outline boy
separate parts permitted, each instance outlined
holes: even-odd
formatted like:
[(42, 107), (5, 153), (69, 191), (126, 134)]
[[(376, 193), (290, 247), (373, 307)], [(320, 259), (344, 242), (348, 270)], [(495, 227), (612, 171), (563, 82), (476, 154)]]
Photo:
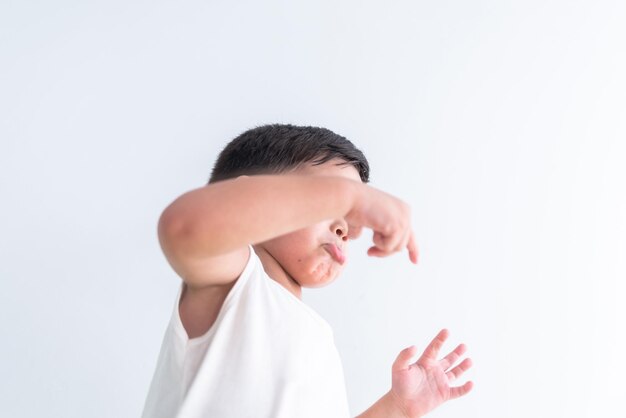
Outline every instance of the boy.
[[(334, 281), (347, 261), (347, 240), (357, 238), (364, 227), (373, 230), (373, 245), (367, 252), (369, 256), (383, 257), (407, 249), (411, 262), (417, 264), (418, 250), (411, 227), (409, 206), (395, 197), (365, 184), (370, 180), (367, 159), (350, 141), (324, 128), (275, 124), (250, 129), (231, 141), (220, 154), (207, 185), (181, 195), (164, 210), (158, 222), (158, 238), (166, 259), (182, 280), (145, 405), (143, 418), (249, 417), (328, 418), (349, 416), (342, 367), (329, 324), (301, 300), (301, 287), (322, 287)], [(414, 345), (400, 352), (392, 367), (392, 388), (360, 417), (420, 417), (447, 400), (464, 395), (471, 389), (471, 381), (455, 388), (448, 385), (472, 365), (469, 357), (454, 367), (466, 349), (463, 343), (440, 361), (436, 355), (449, 334), (442, 329), (417, 362), (410, 362), (416, 353)]]

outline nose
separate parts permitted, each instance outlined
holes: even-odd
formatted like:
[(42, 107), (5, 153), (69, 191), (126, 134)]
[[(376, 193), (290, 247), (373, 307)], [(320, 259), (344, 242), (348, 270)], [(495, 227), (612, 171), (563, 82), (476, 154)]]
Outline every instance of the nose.
[(338, 221), (333, 224), (332, 229), (333, 227), (333, 232), (338, 236), (344, 241), (348, 241), (348, 226), (346, 222), (344, 221)]

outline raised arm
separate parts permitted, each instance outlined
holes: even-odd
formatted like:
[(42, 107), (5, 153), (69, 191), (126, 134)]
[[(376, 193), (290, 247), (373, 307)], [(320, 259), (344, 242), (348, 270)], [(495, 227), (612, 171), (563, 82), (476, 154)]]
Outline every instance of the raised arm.
[(344, 177), (288, 175), (257, 175), (244, 176), (215, 183), (192, 190), (178, 197), (163, 212), (159, 221), (159, 233), (182, 236), (186, 239), (176, 241), (179, 249), (187, 254), (207, 257), (221, 255), (253, 243), (262, 242), (324, 220), (345, 216), (353, 206), (364, 185)]
[(219, 284), (227, 284), (234, 281), (245, 265), (248, 252), (246, 245), (259, 243), (309, 226), (325, 220), (343, 217), (348, 225), (348, 237), (355, 238), (364, 227), (373, 230), (373, 246), (367, 251), (370, 256), (384, 257), (408, 247), (411, 262), (417, 263), (418, 252), (411, 227), (409, 206), (398, 198), (362, 183), (342, 176), (291, 174), (243, 176), (210, 184), (184, 193), (167, 206), (161, 215), (158, 226), (159, 242), (169, 262), (187, 284), (197, 288)]

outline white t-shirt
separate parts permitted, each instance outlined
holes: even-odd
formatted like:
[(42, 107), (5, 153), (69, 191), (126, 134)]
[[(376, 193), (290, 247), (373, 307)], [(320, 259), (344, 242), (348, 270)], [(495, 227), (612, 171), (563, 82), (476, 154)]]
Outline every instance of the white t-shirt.
[(156, 368), (145, 404), (142, 418), (319, 418), (350, 417), (341, 360), (335, 345), (332, 328), (319, 314), (267, 275), (253, 247), (249, 246), (250, 256), (242, 273), (228, 294), (214, 324), (204, 335), (189, 339), (181, 321), (178, 309), (183, 286), (181, 281), (172, 315), (164, 337)]

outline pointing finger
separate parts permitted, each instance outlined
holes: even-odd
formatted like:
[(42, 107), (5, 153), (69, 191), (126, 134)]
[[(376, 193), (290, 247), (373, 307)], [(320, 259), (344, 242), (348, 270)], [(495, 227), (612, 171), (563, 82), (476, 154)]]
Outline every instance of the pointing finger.
[(407, 247), (409, 252), (409, 257), (411, 261), (415, 264), (419, 263), (418, 262), (418, 249), (414, 234), (412, 230), (411, 230)]

